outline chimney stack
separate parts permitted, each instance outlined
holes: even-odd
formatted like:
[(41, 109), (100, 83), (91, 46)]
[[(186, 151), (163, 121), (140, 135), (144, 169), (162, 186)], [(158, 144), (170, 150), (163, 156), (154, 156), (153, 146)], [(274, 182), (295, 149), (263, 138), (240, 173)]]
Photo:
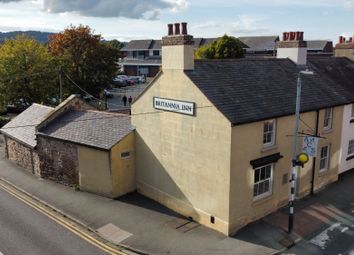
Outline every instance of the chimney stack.
[(162, 70), (194, 70), (194, 45), (193, 36), (188, 35), (187, 28), (187, 23), (183, 22), (183, 23), (168, 24), (168, 35), (162, 38)]
[(350, 37), (347, 42), (347, 38), (343, 36), (339, 36), (339, 42), (336, 44), (335, 49), (335, 57), (346, 57), (352, 60), (354, 60), (354, 36)]
[(283, 35), (283, 41), (278, 42), (277, 47), (277, 58), (281, 59), (282, 58), (288, 58), (298, 65), (306, 65), (307, 61), (307, 43), (304, 39), (304, 32), (296, 31), (298, 32), (284, 32)]

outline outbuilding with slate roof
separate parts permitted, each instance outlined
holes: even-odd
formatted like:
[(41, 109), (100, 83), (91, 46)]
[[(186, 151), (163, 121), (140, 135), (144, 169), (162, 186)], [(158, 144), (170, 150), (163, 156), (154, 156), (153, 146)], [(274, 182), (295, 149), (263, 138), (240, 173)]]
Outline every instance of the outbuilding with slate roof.
[(38, 104), (33, 104), (7, 124), (0, 129), (0, 132), (4, 135), (5, 141), (5, 147), (6, 157), (25, 169), (34, 174), (40, 177), (40, 171), (39, 160), (38, 155), (36, 150), (37, 142), (35, 132), (36, 127), (40, 124), (51, 111), (53, 111), (53, 108), (46, 106)]
[[(300, 71), (308, 68), (314, 71), (314, 75), (302, 75), (301, 118), (299, 131), (304, 135), (320, 136), (317, 147), (309, 161), (297, 174), (296, 196), (300, 198), (318, 190), (337, 180), (342, 148), (341, 140), (344, 106), (354, 103), (353, 76), (352, 64), (346, 59), (307, 59), (307, 43), (303, 39), (303, 33), (291, 32), (289, 38), (278, 43), (278, 58), (268, 59), (261, 58), (225, 60), (194, 60), (193, 37), (187, 34), (171, 34), (162, 38), (162, 70), (132, 105), (132, 123), (135, 127), (136, 141), (136, 173), (137, 191), (178, 212), (204, 225), (229, 235), (246, 225), (286, 205), (289, 199), (290, 184), (289, 182), (292, 164), (295, 102), (297, 81)], [(299, 149), (304, 144), (301, 137), (298, 142)]]
[(38, 149), (43, 177), (68, 185), (77, 187), (82, 190), (114, 198), (135, 190), (135, 181), (134, 134), (129, 115), (105, 112), (93, 110), (68, 109), (53, 117), (46, 124), (39, 127), (37, 133)]

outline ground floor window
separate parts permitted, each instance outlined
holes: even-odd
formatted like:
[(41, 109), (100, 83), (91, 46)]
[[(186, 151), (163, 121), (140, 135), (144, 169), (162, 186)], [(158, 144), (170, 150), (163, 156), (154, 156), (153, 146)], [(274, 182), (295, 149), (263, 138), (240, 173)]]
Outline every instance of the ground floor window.
[(327, 146), (325, 146), (321, 148), (320, 165), (320, 170), (323, 171), (327, 170), (328, 169), (329, 157), (329, 152), (330, 148), (328, 144)]
[(255, 200), (265, 197), (271, 194), (272, 192), (273, 164), (269, 164), (254, 169), (254, 188), (253, 195)]

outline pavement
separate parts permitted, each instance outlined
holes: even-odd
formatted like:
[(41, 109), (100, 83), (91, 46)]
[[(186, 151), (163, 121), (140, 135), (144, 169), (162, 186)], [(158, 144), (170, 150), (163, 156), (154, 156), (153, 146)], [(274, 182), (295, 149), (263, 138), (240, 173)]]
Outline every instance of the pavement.
[[(193, 222), (157, 203), (137, 193), (133, 193), (114, 200), (81, 191), (36, 177), (4, 158), (3, 145), (0, 140), (0, 178), (23, 190), (50, 205), (89, 228), (94, 230), (113, 243), (121, 245), (137, 253), (148, 254), (252, 254), (258, 255), (286, 253), (288, 248), (295, 244), (293, 249), (299, 247), (292, 254), (303, 254), (309, 246), (317, 248), (315, 241), (311, 243), (317, 236), (320, 240), (325, 230), (328, 235), (332, 233), (331, 226), (339, 221), (346, 225), (335, 225), (333, 229), (342, 234), (349, 234), (353, 233), (345, 228), (353, 227), (354, 205), (354, 172), (342, 177), (339, 181), (318, 194), (300, 201), (296, 203), (295, 234), (290, 236), (286, 232), (287, 217), (285, 208), (247, 226), (231, 238)], [(328, 246), (332, 239), (328, 238), (324, 243), (319, 240), (319, 245)]]

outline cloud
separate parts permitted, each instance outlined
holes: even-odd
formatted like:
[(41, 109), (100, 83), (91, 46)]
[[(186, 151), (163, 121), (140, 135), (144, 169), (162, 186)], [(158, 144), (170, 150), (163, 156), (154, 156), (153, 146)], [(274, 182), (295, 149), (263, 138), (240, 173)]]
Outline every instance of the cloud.
[(90, 0), (44, 0), (43, 9), (50, 13), (62, 13), (67, 12), (76, 13), (83, 16), (94, 17), (123, 17), (137, 19), (156, 19), (159, 15), (160, 11), (165, 9), (178, 10), (183, 9), (186, 4), (185, 0), (142, 0)]
[(205, 31), (212, 35), (221, 35), (225, 33), (231, 35), (237, 36), (240, 35), (244, 35), (264, 33), (268, 32), (270, 30), (261, 25), (264, 19), (261, 18), (253, 17), (246, 15), (240, 15), (236, 20), (232, 22), (228, 22), (212, 21), (206, 22), (192, 26), (192, 29), (196, 31), (202, 31), (205, 35)]

